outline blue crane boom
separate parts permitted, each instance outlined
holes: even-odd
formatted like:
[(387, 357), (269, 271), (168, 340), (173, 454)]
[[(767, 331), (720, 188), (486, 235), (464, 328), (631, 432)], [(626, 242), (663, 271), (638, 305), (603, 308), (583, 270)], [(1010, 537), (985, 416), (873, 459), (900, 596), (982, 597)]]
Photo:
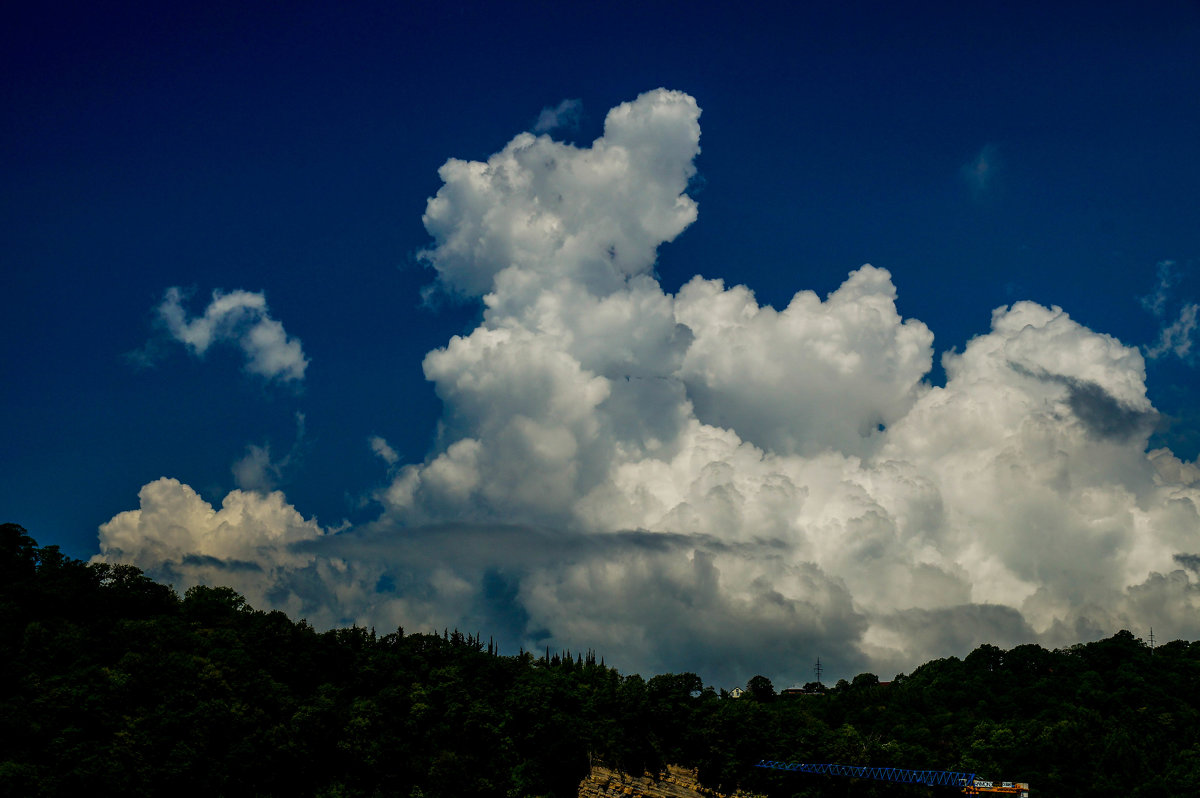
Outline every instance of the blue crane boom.
[(974, 783), (975, 773), (906, 769), (887, 767), (855, 766), (832, 764), (821, 764), (762, 760), (756, 765), (760, 767), (787, 771), (856, 778), (867, 778), (892, 782), (920, 784), (928, 786), (943, 786), (964, 787)]
[(920, 770), (886, 767), (858, 766), (823, 763), (784, 762), (764, 759), (757, 763), (757, 767), (786, 771), (855, 778), (865, 778), (891, 782), (960, 788), (965, 795), (1004, 794), (1025, 798), (1029, 797), (1029, 785), (1022, 782), (995, 782), (979, 779), (974, 773), (930, 770)]

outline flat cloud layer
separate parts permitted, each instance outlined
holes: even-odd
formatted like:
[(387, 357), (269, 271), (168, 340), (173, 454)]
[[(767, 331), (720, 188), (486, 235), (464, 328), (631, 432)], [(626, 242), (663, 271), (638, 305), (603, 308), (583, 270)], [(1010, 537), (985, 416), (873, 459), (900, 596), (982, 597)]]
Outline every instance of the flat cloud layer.
[(447, 161), (423, 220), (434, 242), (421, 256), (439, 275), (435, 289), (483, 300), (481, 325), (427, 355), (423, 370), (446, 407), (439, 442), (423, 463), (394, 467), (375, 523), (334, 534), (299, 516), (280, 493), (233, 492), (218, 511), (181, 482), (163, 479), (142, 488), (140, 506), (100, 527), (101, 559), (130, 561), (179, 585), (224, 581), (259, 605), (279, 607), (324, 626), (349, 622), (413, 629), (452, 626), (498, 635), (506, 648), (593, 647), (625, 671), (698, 671), (707, 681), (733, 686), (760, 672), (782, 682), (807, 681), (817, 656), (839, 676), (869, 670), (889, 676), (934, 656), (963, 653), (981, 642), (1067, 644), (1129, 628), (1186, 637), (1200, 636), (1194, 553), (1200, 552), (1197, 469), (1165, 450), (1146, 451), (1155, 420), (1139, 350), (1077, 324), (1062, 309), (1021, 302), (995, 310), (990, 330), (942, 357), (946, 385), (929, 386), (934, 336), (922, 322), (899, 316), (891, 274), (865, 264), (825, 299), (801, 290), (783, 310), (759, 305), (751, 289), (697, 277), (670, 295), (653, 278), (656, 251), (697, 219), (697, 204), (685, 194), (699, 149), (699, 109), (691, 96), (659, 89), (609, 111), (603, 136), (584, 149), (523, 132), (486, 162)]

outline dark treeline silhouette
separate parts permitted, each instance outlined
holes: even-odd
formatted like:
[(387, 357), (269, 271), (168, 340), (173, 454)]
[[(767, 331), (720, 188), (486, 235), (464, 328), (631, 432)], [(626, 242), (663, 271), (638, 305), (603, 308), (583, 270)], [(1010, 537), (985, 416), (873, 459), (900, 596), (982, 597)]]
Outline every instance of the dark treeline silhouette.
[(0, 534), (0, 796), (118, 795), (502, 797), (574, 795), (592, 760), (630, 773), (656, 772), (669, 763), (698, 768), (702, 782), (718, 789), (744, 788), (773, 796), (931, 795), (928, 789), (770, 772), (753, 767), (762, 758), (972, 771), (988, 778), (1030, 782), (1036, 796), (1180, 796), (1200, 793), (1200, 644), (1177, 641), (1151, 649), (1129, 633), (1055, 652), (1030, 644), (1007, 651), (986, 644), (965, 657), (933, 661), (887, 684), (868, 674), (802, 695), (780, 694), (760, 675), (739, 700), (704, 685), (696, 674), (624, 675), (604, 665), (593, 651), (498, 654), (493, 640), (451, 629), (439, 634), (378, 633), (358, 627), (320, 632), (279, 612), (260, 612), (227, 587), (194, 587), (181, 596), (130, 566), (86, 563), (66, 557), (54, 546), (41, 547), (18, 525), (4, 524)]

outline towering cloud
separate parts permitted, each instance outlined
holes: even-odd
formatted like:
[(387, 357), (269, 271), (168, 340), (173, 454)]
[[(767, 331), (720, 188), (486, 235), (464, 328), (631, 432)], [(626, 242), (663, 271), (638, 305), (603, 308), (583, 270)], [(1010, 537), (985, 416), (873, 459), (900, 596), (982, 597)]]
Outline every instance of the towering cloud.
[(650, 271), (658, 244), (673, 239), (697, 217), (696, 203), (682, 193), (695, 169), (692, 162), (699, 151), (699, 110), (693, 98), (678, 92), (659, 91), (613, 109), (606, 118), (605, 135), (584, 150), (528, 133), (519, 135), (485, 163), (451, 159), (438, 171), (445, 185), (429, 203), (423, 220), (436, 245), (422, 255), (438, 273), (442, 286), (471, 295), (503, 292), (516, 301), (545, 284), (568, 282), (592, 293), (606, 295), (621, 287), (625, 278)]
[[(603, 136), (584, 149), (523, 133), (486, 162), (447, 161), (424, 218), (433, 243), (421, 256), (437, 273), (436, 289), (483, 300), (481, 325), (426, 355), (423, 370), (446, 407), (439, 442), (424, 461), (394, 468), (375, 523), (330, 535), (294, 514), (280, 495), (235, 492), (217, 512), (177, 482), (162, 480), (143, 489), (141, 506), (101, 527), (102, 557), (125, 558), (185, 582), (222, 579), (271, 604), (323, 621), (477, 628), (501, 634), (507, 645), (595, 647), (626, 670), (697, 670), (708, 680), (733, 685), (760, 671), (782, 681), (805, 680), (817, 655), (841, 676), (868, 669), (890, 675), (930, 657), (962, 652), (981, 642), (1058, 644), (1153, 625), (1180, 637), (1200, 634), (1194, 561), (1200, 545), (1196, 467), (1165, 451), (1145, 452), (1157, 416), (1146, 394), (1141, 353), (1080, 325), (1061, 309), (1022, 302), (996, 310), (989, 331), (942, 357), (946, 385), (932, 387), (933, 335), (923, 323), (899, 316), (891, 274), (863, 265), (825, 298), (800, 290), (783, 310), (760, 305), (750, 289), (696, 276), (676, 294), (665, 293), (653, 275), (656, 250), (696, 220), (697, 204), (685, 193), (699, 149), (699, 108), (688, 95), (658, 89), (610, 111)], [(371, 445), (391, 464), (394, 454), (381, 439)]]

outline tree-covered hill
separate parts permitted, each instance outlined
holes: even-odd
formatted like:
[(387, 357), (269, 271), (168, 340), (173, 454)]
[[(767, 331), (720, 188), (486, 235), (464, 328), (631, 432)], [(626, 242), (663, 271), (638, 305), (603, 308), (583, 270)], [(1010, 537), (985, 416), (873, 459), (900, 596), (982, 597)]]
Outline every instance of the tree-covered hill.
[(321, 633), (280, 613), (255, 610), (228, 587), (195, 587), (182, 597), (132, 567), (82, 563), (36, 543), (19, 525), (0, 526), (0, 795), (455, 796), (573, 796), (593, 759), (632, 773), (656, 772), (668, 763), (699, 768), (701, 780), (715, 788), (745, 787), (773, 796), (931, 794), (917, 789), (769, 772), (752, 767), (762, 758), (970, 770), (987, 777), (1029, 781), (1038, 796), (1178, 796), (1196, 794), (1200, 785), (1200, 644), (1177, 641), (1152, 650), (1128, 633), (1054, 652), (1030, 644), (1007, 651), (984, 645), (963, 659), (937, 660), (885, 685), (869, 673), (819, 693), (779, 696), (762, 676), (751, 680), (754, 691), (737, 700), (704, 686), (695, 674), (621, 675), (587, 651), (499, 656), (483, 638), (450, 631), (437, 635), (344, 628)]

